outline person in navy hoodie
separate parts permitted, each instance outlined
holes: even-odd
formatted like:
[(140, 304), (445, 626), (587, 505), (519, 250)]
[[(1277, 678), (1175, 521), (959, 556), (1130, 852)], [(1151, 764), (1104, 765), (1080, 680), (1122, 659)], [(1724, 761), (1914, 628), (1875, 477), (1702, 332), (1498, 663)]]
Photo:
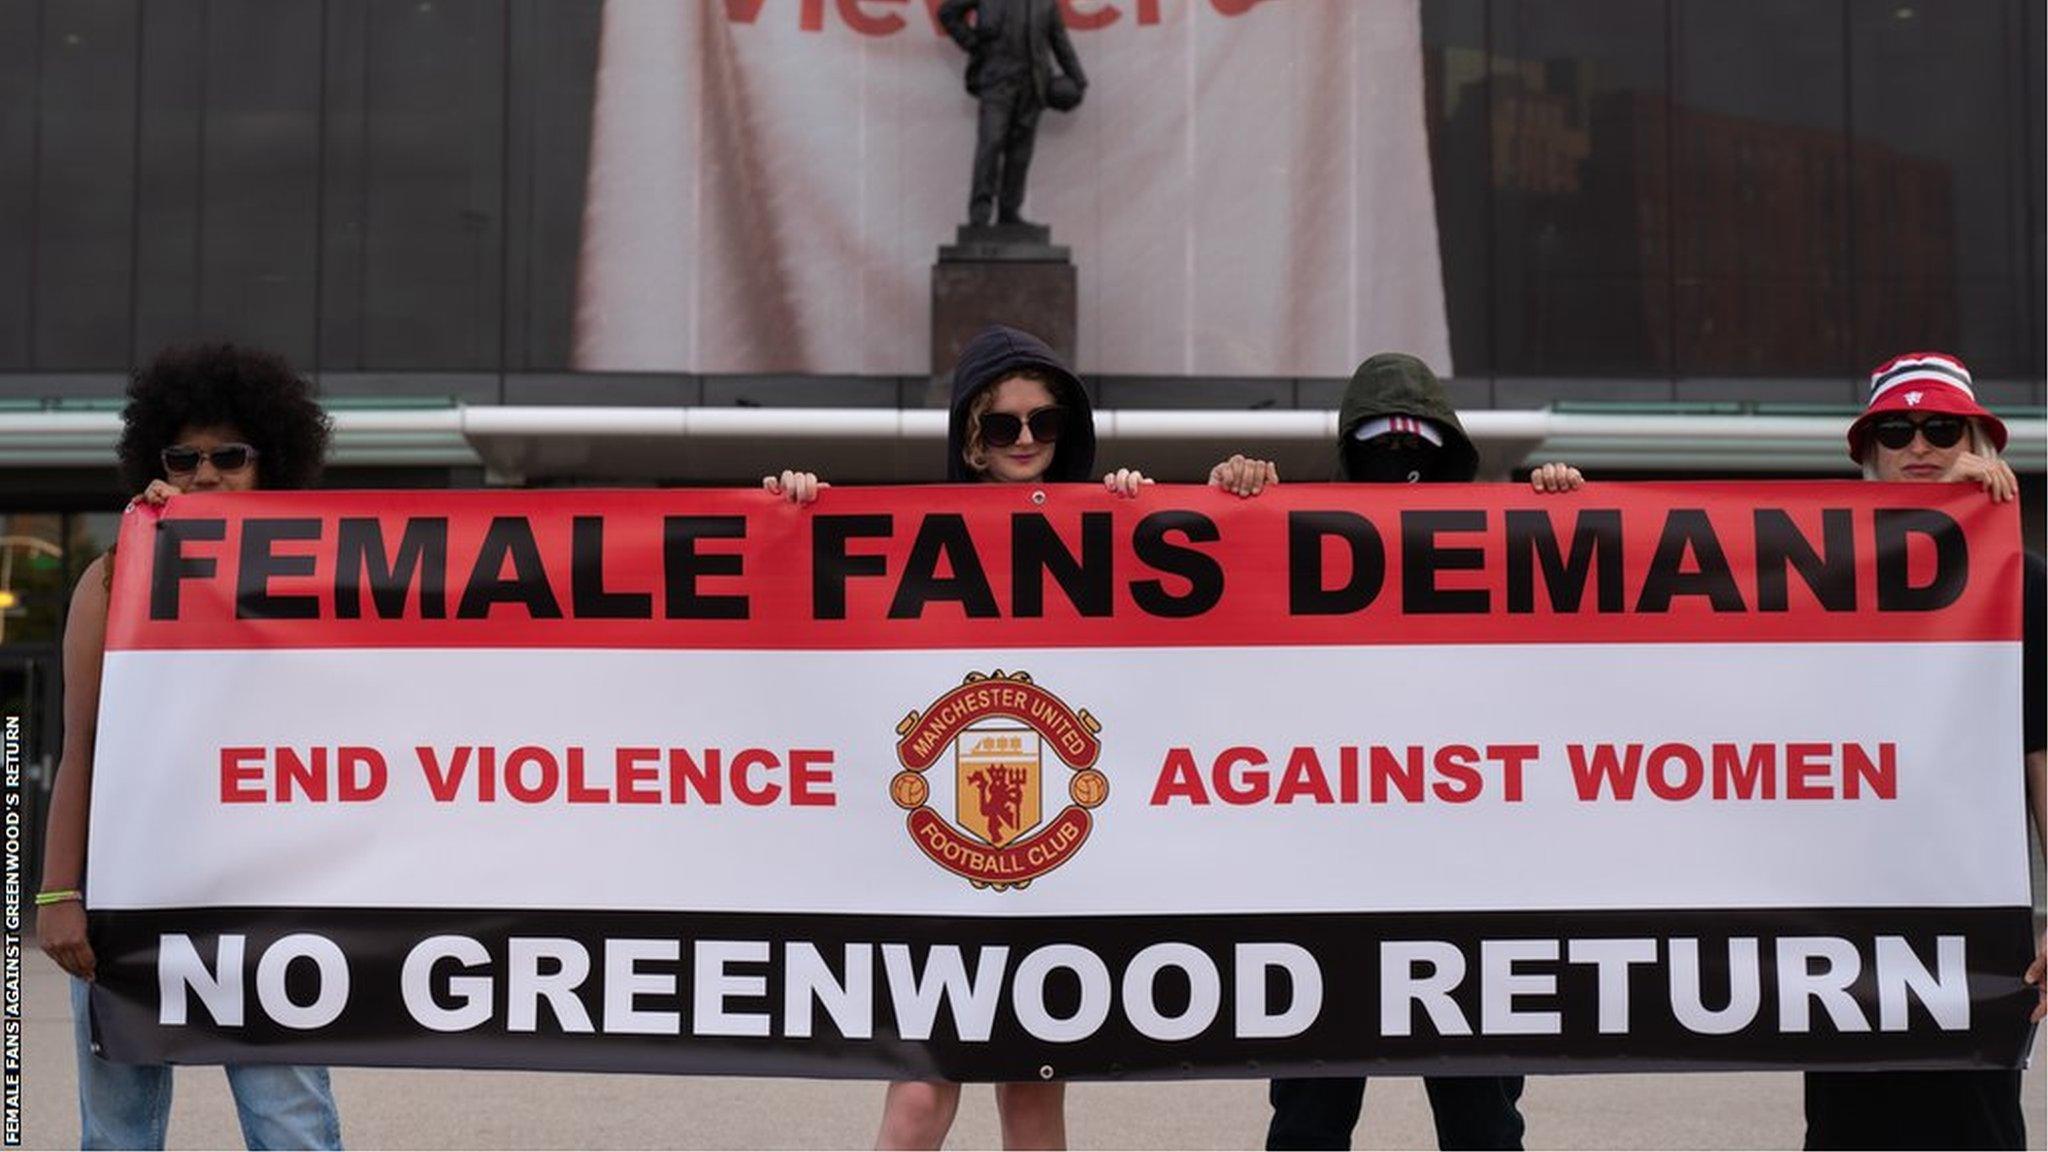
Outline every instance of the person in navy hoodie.
[[(993, 324), (980, 332), (965, 346), (954, 369), (945, 477), (952, 482), (1033, 483), (1086, 483), (1093, 478), (1096, 442), (1090, 399), (1080, 379), (1043, 341), (1021, 330)], [(958, 1109), (961, 1085), (943, 1081), (896, 1081), (887, 1090), (876, 1147), (887, 1149), (937, 1149), (944, 1143)], [(1007, 1148), (1065, 1148), (1064, 1084), (1054, 1081), (995, 1084), (1003, 1146)], [(814, 502), (825, 485), (812, 473), (791, 470), (763, 479), (765, 489), (800, 504)], [(1134, 470), (1120, 468), (1101, 477), (1106, 489), (1132, 498), (1150, 481)]]

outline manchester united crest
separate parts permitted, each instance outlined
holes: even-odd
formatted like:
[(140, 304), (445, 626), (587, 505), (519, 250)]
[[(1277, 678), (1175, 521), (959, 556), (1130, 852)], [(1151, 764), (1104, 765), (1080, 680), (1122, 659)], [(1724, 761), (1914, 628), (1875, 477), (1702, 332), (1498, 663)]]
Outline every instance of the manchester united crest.
[[(1107, 799), (1107, 777), (1094, 767), (1100, 755), (1099, 724), (1085, 709), (1077, 711), (1021, 673), (972, 674), (924, 710), (910, 712), (898, 726), (897, 755), (902, 768), (890, 782), (892, 799), (908, 811), (907, 827), (914, 842), (933, 862), (982, 888), (1020, 888), (1064, 863), (1083, 845), (1091, 829), (1091, 811)], [(933, 803), (932, 773), (949, 761), (953, 771), (939, 781), (952, 795), (950, 822)], [(1059, 810), (1047, 820), (1049, 806)]]

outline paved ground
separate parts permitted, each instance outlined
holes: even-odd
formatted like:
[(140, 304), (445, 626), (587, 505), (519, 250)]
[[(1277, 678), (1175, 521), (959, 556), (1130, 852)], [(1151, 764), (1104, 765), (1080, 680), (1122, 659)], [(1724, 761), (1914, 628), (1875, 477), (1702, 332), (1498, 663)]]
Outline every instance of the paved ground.
[[(877, 1083), (362, 1069), (335, 1070), (347, 1142), (355, 1148), (863, 1148), (871, 1142), (882, 1092)], [(1774, 1074), (1534, 1077), (1524, 1099), (1531, 1148), (1796, 1148), (1801, 1134), (1798, 1076)], [(1077, 1085), (1070, 1089), (1070, 1138), (1076, 1148), (1243, 1148), (1259, 1143), (1266, 1113), (1261, 1082), (1205, 1081), (1141, 1085)], [(25, 1143), (30, 1148), (76, 1147), (75, 1080), (68, 1003), (62, 975), (36, 952), (26, 968)], [(226, 1087), (218, 1068), (181, 1069), (170, 1137), (171, 1148), (241, 1147)], [(1434, 1147), (1426, 1103), (1417, 1079), (1377, 1081), (1368, 1094), (1360, 1148)], [(987, 1088), (969, 1088), (952, 1147), (991, 1147), (997, 1140), (992, 1095)], [(2026, 1098), (2033, 1147), (2044, 1147), (2042, 1050), (2038, 1040)]]

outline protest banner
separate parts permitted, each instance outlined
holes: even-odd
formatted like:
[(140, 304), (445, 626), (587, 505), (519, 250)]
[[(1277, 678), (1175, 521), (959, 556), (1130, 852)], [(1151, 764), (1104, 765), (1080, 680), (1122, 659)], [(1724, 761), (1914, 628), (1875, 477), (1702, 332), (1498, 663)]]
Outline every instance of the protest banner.
[(2020, 732), (2020, 557), (2015, 512), (1963, 486), (1813, 483), (1603, 485), (1555, 498), (1508, 486), (1282, 486), (1255, 500), (1166, 485), (1123, 500), (1084, 485), (834, 489), (805, 509), (756, 491), (268, 493), (186, 497), (129, 515), (118, 551), (96, 760), (88, 891), (99, 963), (94, 1020), (110, 1058), (986, 1079), (2017, 1064), (2028, 1032), (2030, 931)]

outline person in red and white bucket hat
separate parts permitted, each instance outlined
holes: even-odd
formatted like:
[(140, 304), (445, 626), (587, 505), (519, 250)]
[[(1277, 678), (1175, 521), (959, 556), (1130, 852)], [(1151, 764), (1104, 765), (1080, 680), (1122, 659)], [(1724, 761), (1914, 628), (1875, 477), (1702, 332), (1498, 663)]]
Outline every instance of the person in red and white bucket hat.
[[(2016, 1069), (1926, 1071), (1810, 1072), (1805, 1077), (1806, 1149), (1875, 1148), (2026, 1148), (2021, 1073)], [(2000, 454), (2008, 439), (2005, 424), (1978, 402), (1967, 366), (1952, 354), (1915, 351), (1891, 359), (1872, 372), (1867, 406), (1848, 431), (1849, 452), (1870, 479), (1897, 482), (1970, 482), (1979, 484), (1995, 502), (2015, 499), (2018, 481)], [(2048, 772), (2048, 688), (2043, 684), (2048, 564), (2030, 552), (2024, 566), (2022, 645), (2023, 771), (2035, 829), (2048, 847), (2048, 814), (2043, 808)], [(2025, 974), (2025, 981), (2040, 991), (2048, 974), (2048, 944), (2044, 944)], [(2032, 1011), (2035, 1022), (2048, 1015), (2048, 993), (2042, 993)]]
[(1969, 369), (1959, 358), (1941, 352), (1910, 352), (1890, 359), (1872, 372), (1866, 409), (1848, 429), (1849, 455), (1864, 467), (1866, 478), (1891, 481), (1965, 481), (1978, 483), (1998, 502), (2015, 499), (2019, 485), (2012, 469), (1999, 457), (2008, 439), (2005, 424), (1977, 401)]

